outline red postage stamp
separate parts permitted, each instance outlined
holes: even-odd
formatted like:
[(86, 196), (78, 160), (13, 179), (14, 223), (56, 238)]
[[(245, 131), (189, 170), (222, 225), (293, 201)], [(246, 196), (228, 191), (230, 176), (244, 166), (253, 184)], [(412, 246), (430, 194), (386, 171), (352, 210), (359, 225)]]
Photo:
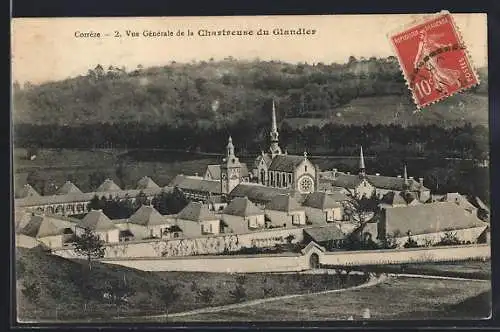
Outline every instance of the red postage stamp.
[(479, 84), (479, 78), (472, 64), (465, 45), (450, 13), (443, 11), (388, 36), (389, 37), (397, 55), (402, 71), (418, 109), (422, 108), (450, 96)]

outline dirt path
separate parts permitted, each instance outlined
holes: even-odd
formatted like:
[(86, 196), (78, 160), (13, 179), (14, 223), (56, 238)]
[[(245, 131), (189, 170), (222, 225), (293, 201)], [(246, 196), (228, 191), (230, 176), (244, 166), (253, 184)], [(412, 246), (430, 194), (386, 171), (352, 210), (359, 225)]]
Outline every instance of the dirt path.
[(383, 282), (389, 278), (385, 275), (378, 277), (372, 277), (366, 282), (360, 285), (347, 288), (323, 291), (319, 292), (300, 294), (294, 294), (267, 298), (226, 305), (213, 307), (203, 308), (184, 312), (151, 316), (147, 317), (153, 319), (162, 318), (181, 317), (185, 316), (210, 313), (224, 311), (257, 305), (264, 303), (275, 301), (283, 300), (300, 297), (318, 295), (335, 293), (365, 288), (373, 286)]

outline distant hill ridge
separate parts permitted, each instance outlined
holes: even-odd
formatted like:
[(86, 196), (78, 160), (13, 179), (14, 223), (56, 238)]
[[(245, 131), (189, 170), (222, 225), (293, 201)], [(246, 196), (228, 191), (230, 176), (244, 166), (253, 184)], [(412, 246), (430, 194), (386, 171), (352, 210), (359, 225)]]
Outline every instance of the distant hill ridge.
[(85, 75), (60, 81), (22, 88), (14, 83), (13, 123), (75, 125), (91, 123), (129, 123), (138, 122), (146, 124), (191, 125), (199, 127), (223, 127), (242, 120), (260, 124), (268, 121), (271, 98), (276, 100), (279, 119), (317, 119), (340, 124), (355, 124), (367, 121), (373, 124), (424, 124), (437, 122), (458, 124), (468, 122), (475, 124), (487, 124), (487, 71), (484, 67), (478, 71), (482, 82), (480, 86), (461, 95), (453, 96), (446, 101), (433, 106), (417, 117), (411, 116), (414, 108), (396, 59), (392, 57), (382, 59), (374, 58), (358, 60), (353, 57), (345, 64), (292, 64), (275, 61), (242, 61), (229, 58), (222, 61), (204, 61), (186, 64), (172, 63), (166, 66), (128, 70), (111, 66), (97, 65)]

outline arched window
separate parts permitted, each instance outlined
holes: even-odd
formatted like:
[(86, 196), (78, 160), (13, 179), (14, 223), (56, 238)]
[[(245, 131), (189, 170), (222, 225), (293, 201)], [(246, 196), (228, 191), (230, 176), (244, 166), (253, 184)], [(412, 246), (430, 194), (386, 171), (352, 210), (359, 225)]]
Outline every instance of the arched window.
[(282, 173), (282, 186), (285, 187), (287, 186), (286, 179), (286, 174), (284, 173)]
[(274, 177), (273, 172), (270, 172), (269, 176), (270, 174), (270, 180), (271, 186), (274, 186)]

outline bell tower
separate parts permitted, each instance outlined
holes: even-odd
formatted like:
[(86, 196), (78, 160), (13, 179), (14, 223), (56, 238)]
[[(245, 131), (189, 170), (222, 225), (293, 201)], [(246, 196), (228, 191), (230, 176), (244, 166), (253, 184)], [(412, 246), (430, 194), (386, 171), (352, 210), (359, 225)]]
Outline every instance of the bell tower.
[(272, 107), (272, 123), (270, 135), (271, 141), (270, 149), (271, 155), (274, 159), (274, 156), (282, 154), (281, 148), (279, 146), (279, 134), (277, 129), (276, 112), (275, 103), (273, 98)]
[(241, 170), (242, 166), (235, 154), (234, 146), (232, 140), (231, 136), (229, 136), (228, 143), (226, 147), (226, 156), (223, 160), (223, 162), (220, 167), (221, 167), (221, 191), (223, 194), (227, 194), (231, 192), (241, 181)]

